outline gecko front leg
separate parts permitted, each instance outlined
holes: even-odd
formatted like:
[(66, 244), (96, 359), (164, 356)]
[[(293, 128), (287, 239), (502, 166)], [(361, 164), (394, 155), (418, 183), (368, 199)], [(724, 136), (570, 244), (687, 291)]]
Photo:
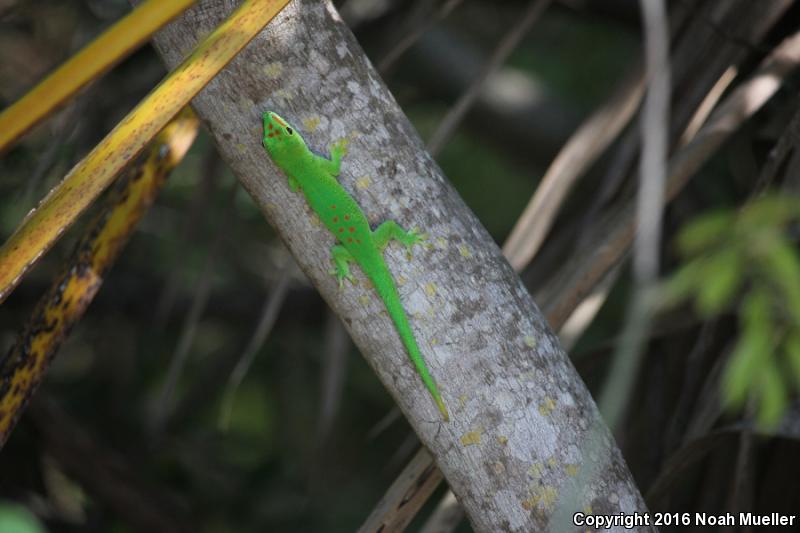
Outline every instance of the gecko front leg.
[(333, 177), (335, 178), (339, 176), (341, 167), (341, 160), (347, 152), (348, 139), (341, 139), (333, 143), (330, 148), (330, 159), (321, 158), (326, 171)]

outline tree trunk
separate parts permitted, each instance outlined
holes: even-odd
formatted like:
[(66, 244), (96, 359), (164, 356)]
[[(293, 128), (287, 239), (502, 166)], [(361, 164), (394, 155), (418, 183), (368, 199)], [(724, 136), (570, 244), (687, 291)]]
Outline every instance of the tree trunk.
[[(531, 531), (572, 529), (571, 523), (549, 523), (552, 515), (585, 469), (594, 473), (569, 499), (576, 499), (577, 509), (599, 514), (645, 512), (643, 501), (588, 391), (526, 290), (487, 232), (449, 184), (330, 2), (317, 0), (294, 0), (192, 103), (216, 141), (219, 151), (284, 241), (305, 273), (346, 325), (351, 336), (433, 456), (477, 531)], [(424, 356), (450, 410), (451, 421), (445, 424), (415, 371), (382, 304), (358, 268), (354, 268), (357, 285), (346, 284), (341, 291), (330, 273), (333, 238), (310, 211), (302, 195), (292, 191), (261, 146), (261, 112), (273, 109), (295, 124), (311, 147), (324, 154), (333, 141), (347, 136), (350, 141), (340, 179), (375, 225), (389, 219), (429, 234), (429, 249), (417, 245), (411, 260), (399, 246), (391, 245), (385, 254)], [(236, 6), (232, 0), (203, 1), (158, 34), (154, 43), (169, 67), (174, 68), (190, 49)], [(591, 454), (582, 454), (591, 431), (597, 432), (599, 445)], [(489, 195), (492, 176), (485, 176)]]

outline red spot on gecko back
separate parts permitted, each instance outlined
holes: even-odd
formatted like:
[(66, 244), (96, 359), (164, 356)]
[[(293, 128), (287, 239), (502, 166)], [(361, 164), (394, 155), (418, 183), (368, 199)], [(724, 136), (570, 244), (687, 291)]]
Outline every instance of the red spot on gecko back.
[(344, 227), (340, 227), (339, 229), (339, 233), (343, 233), (344, 231)]
[(268, 125), (268, 129), (271, 130), (273, 129), (273, 127), (272, 123), (269, 123)]
[(355, 230), (355, 228), (351, 226), (351, 227), (348, 228), (349, 232), (353, 233)]
[(333, 220), (334, 223), (338, 222), (339, 218), (338, 216), (334, 216), (332, 220)]
[(353, 242), (353, 238), (351, 237), (348, 238), (348, 243), (352, 243)]
[(350, 216), (349, 215), (345, 215), (344, 218), (345, 220), (349, 220), (350, 218)]
[(336, 209), (336, 205), (334, 203), (332, 206), (331, 204), (331, 209), (334, 210)]

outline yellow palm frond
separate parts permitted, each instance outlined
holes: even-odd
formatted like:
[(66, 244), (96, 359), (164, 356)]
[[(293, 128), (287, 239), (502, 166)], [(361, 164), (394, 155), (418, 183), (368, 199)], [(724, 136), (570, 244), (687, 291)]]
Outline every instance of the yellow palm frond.
[(164, 126), (181, 109), (278, 13), (288, 4), (289, 0), (245, 0), (230, 17), (199, 45), (190, 56), (172, 72), (81, 161), (68, 174), (22, 222), (0, 250), (0, 303), (4, 300), (30, 266), (51, 246), (59, 236), (80, 214), (113, 180), (115, 176)]
[(99, 289), (107, 272), (124, 247), (140, 219), (155, 199), (173, 168), (180, 162), (196, 136), (199, 120), (188, 107), (159, 133), (147, 152), (110, 194), (105, 206), (90, 225), (62, 272), (38, 303), (29, 321), (12, 348), (4, 358), (0, 358), (0, 379), (5, 385), (0, 388), (0, 448), (3, 446), (27, 402), (44, 376), (52, 358), (72, 326), (79, 320)]
[(21, 136), (87, 84), (102, 74), (143, 43), (156, 31), (192, 4), (195, 0), (148, 0), (119, 21), (48, 76), (18, 101), (0, 113), (0, 153), (6, 150)]

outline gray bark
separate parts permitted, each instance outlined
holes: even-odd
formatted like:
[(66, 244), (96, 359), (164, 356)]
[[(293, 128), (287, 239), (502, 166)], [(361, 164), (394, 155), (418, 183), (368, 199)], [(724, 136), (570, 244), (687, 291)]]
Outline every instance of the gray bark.
[[(645, 512), (645, 505), (587, 390), (528, 293), (486, 231), (449, 184), (334, 8), (320, 0), (294, 0), (192, 103), (213, 136), (222, 155), (284, 241), (305, 273), (346, 325), (351, 336), (435, 459), (477, 531), (543, 531), (580, 472), (593, 471), (597, 474), (578, 491), (579, 511), (589, 505), (593, 513)], [(400, 246), (389, 246), (385, 255), (424, 355), (450, 410), (451, 422), (445, 424), (413, 368), (383, 306), (356, 267), (357, 284), (340, 289), (330, 274), (332, 237), (315, 219), (301, 195), (293, 192), (260, 145), (262, 111), (273, 109), (298, 126), (310, 146), (323, 153), (335, 139), (351, 139), (340, 179), (375, 224), (391, 218), (407, 228), (418, 227), (429, 235), (430, 248), (417, 247), (411, 260)], [(201, 37), (207, 35), (235, 6), (235, 1), (203, 1), (158, 34), (154, 42), (168, 66), (173, 69)], [(600, 447), (583, 459), (581, 450), (590, 431), (598, 431)], [(569, 523), (549, 524), (555, 530), (573, 529)], [(490, 194), (492, 176), (485, 176)]]

